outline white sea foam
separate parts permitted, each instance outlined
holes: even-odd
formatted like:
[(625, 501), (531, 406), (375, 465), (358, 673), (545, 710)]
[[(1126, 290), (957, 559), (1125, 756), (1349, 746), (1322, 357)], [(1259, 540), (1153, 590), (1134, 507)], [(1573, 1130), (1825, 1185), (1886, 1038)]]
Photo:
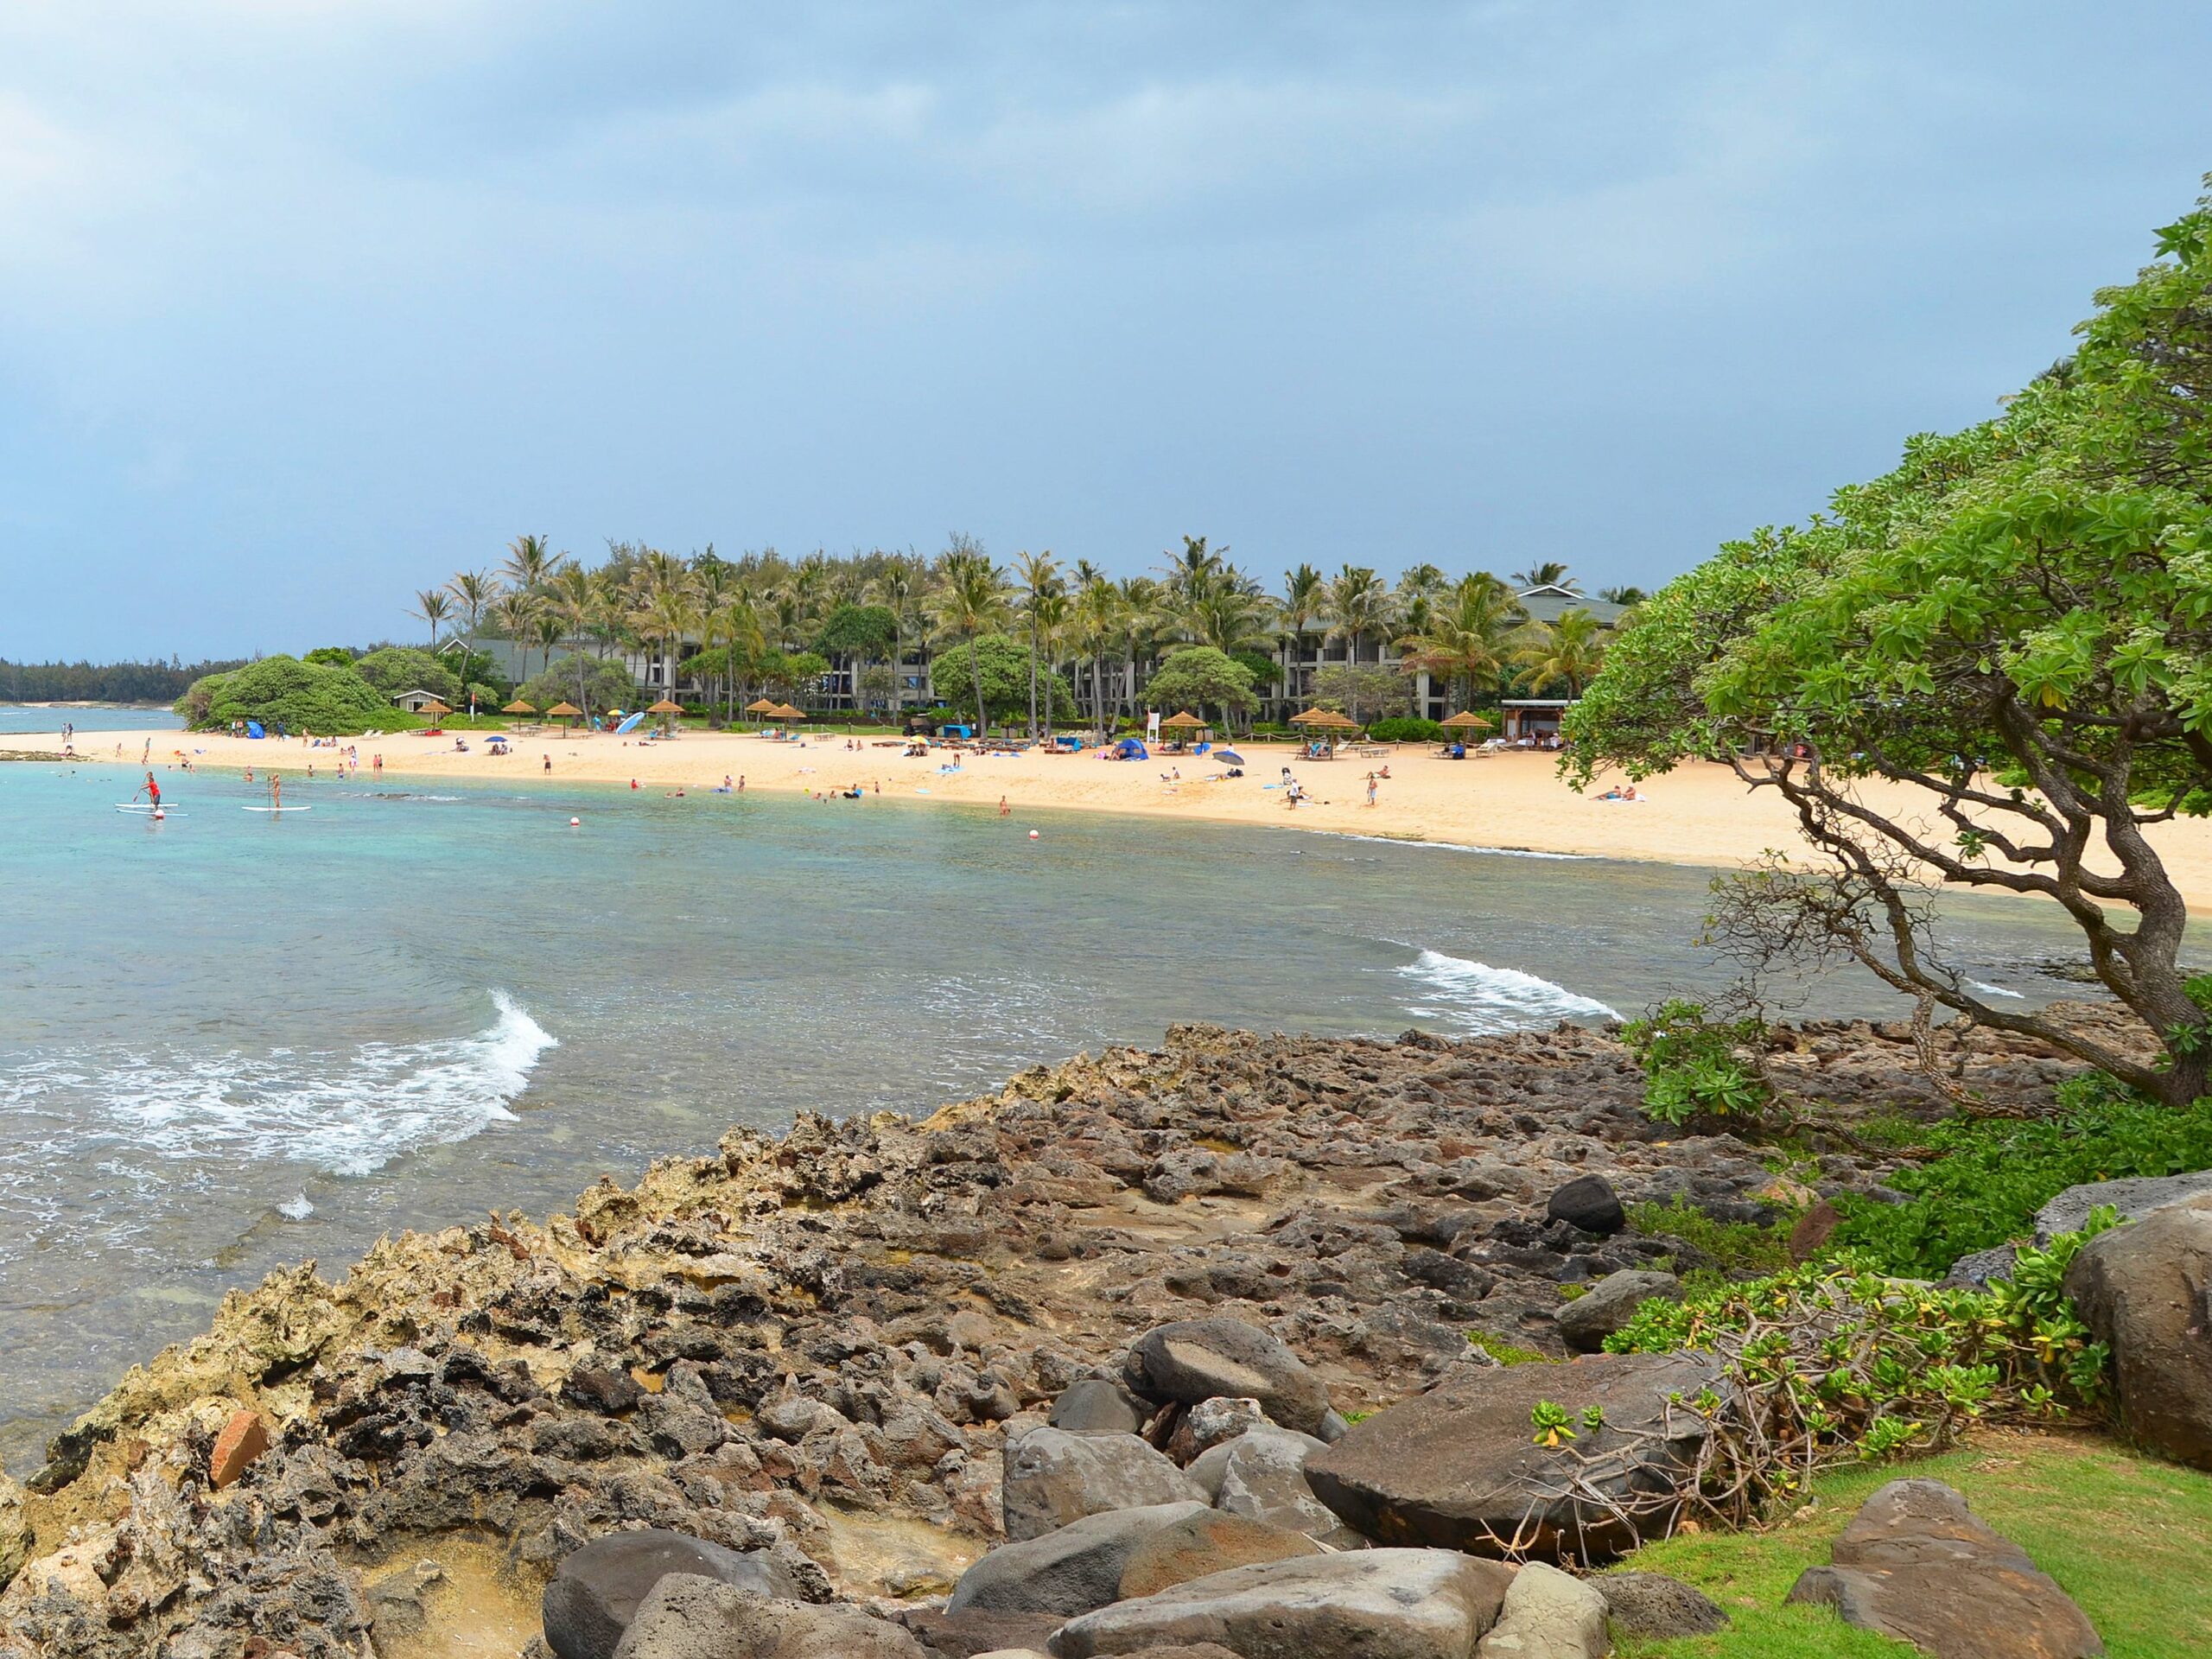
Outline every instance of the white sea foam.
[(315, 1206), (303, 1192), (277, 1206), (278, 1213), (292, 1221), (303, 1221), (315, 1213)]
[(489, 1027), (472, 1036), (404, 1044), (366, 1043), (349, 1053), (283, 1051), (187, 1060), (171, 1053), (56, 1053), (8, 1079), (0, 1107), (38, 1111), (43, 1096), (92, 1103), (105, 1118), (101, 1131), (167, 1160), (293, 1160), (337, 1175), (365, 1175), (410, 1149), (468, 1139), (493, 1123), (515, 1121), (508, 1104), (522, 1092), (539, 1057), (557, 1041), (504, 991), (492, 993), (498, 1016)]
[(1414, 961), (1397, 971), (1422, 988), (1408, 1013), (1453, 1025), (1473, 1035), (1548, 1027), (1563, 1019), (1618, 1019), (1617, 1012), (1604, 1002), (1576, 994), (1554, 982), (1525, 972), (1421, 949)]
[(1965, 982), (1968, 987), (1980, 993), (2017, 1000), (2025, 1000), (2023, 994), (2003, 986), (1968, 978)]
[[(1495, 856), (1529, 859), (1552, 861), (1589, 861), (1596, 856), (1471, 843), (1464, 843), (1346, 832), (1320, 831), (1313, 832), (1338, 839), (1380, 843), (1415, 849), (1447, 850)], [(1276, 828), (1292, 829), (1287, 825)]]

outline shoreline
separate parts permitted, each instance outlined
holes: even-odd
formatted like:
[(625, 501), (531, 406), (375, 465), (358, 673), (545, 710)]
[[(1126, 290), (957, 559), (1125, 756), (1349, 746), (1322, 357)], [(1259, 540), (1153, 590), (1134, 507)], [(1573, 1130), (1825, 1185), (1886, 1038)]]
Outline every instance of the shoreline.
[[(525, 785), (590, 783), (705, 798), (728, 777), (752, 791), (810, 796), (860, 785), (863, 801), (831, 795), (824, 807), (860, 807), (878, 798), (992, 808), (1003, 800), (1009, 816), (1044, 808), (1289, 829), (1513, 855), (1630, 860), (1726, 870), (1802, 844), (1793, 816), (1777, 791), (1751, 789), (1719, 763), (1694, 762), (1640, 786), (1645, 800), (1609, 803), (1573, 792), (1558, 775), (1554, 754), (1514, 752), (1453, 762), (1420, 745), (1395, 745), (1386, 757), (1304, 761), (1289, 743), (1238, 743), (1244, 776), (1227, 779), (1208, 756), (1161, 754), (1137, 762), (1104, 762), (1093, 753), (964, 756), (957, 772), (943, 772), (944, 751), (909, 760), (898, 741), (818, 735), (784, 743), (748, 733), (687, 734), (674, 741), (645, 743), (606, 734), (518, 737), (508, 757), (489, 755), (486, 732), (429, 740), (413, 732), (346, 740), (368, 777), (377, 753), (391, 778)], [(281, 772), (289, 788), (311, 793), (340, 753), (288, 740), (251, 740), (169, 729), (80, 733), (74, 761), (131, 766), (146, 747), (156, 771), (177, 771), (181, 756), (197, 767)], [(2212, 907), (2212, 820), (2179, 820), (2150, 831), (2188, 904)], [(18, 754), (62, 760), (58, 734), (10, 734), (0, 745)], [(1872, 803), (1909, 814), (1923, 805), (1912, 790), (1870, 784), (1863, 791)], [(1292, 810), (1277, 783), (1287, 765), (1310, 797)], [(1373, 807), (1364, 804), (1367, 772), (1388, 767)], [(454, 736), (471, 743), (467, 753), (430, 747)]]

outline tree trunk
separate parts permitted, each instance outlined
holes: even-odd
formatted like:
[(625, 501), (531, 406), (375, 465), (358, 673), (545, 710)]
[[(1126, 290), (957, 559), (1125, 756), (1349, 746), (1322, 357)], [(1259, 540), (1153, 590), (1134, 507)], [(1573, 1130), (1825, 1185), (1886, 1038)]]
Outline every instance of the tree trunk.
[(1039, 635), (1033, 601), (1030, 636), (1031, 652), (1029, 667), (1029, 703), (1027, 736), (1033, 744), (1037, 736), (1037, 712)]
[(967, 639), (970, 648), (970, 672), (976, 696), (978, 717), (977, 739), (979, 742), (988, 736), (988, 721), (984, 702), (976, 635), (971, 632)]

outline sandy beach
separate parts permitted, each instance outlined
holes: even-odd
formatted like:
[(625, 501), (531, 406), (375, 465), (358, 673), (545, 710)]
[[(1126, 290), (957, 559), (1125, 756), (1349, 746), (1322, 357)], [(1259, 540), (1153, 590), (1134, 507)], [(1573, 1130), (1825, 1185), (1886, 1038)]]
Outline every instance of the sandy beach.
[[(1291, 745), (1240, 742), (1244, 777), (1229, 779), (1208, 756), (1155, 754), (1149, 761), (1108, 762), (1093, 753), (965, 755), (953, 772), (944, 750), (910, 759), (898, 741), (817, 734), (785, 742), (751, 734), (688, 734), (672, 741), (647, 742), (607, 734), (518, 737), (508, 756), (492, 756), (485, 733), (467, 733), (467, 753), (455, 751), (454, 735), (394, 734), (353, 739), (365, 776), (378, 753), (390, 778), (489, 780), (519, 785), (589, 782), (702, 795), (741, 776), (747, 790), (804, 793), (860, 787), (876, 798), (995, 807), (1127, 813), (1503, 849), (1728, 868), (1799, 843), (1793, 817), (1775, 791), (1749, 789), (1725, 766), (1697, 762), (1643, 785), (1642, 802), (1606, 802), (1573, 791), (1558, 776), (1555, 756), (1519, 752), (1453, 762), (1420, 745), (1395, 746), (1384, 760), (1344, 753), (1328, 763), (1300, 760)], [(188, 756), (195, 768), (278, 770), (299, 799), (313, 798), (308, 767), (329, 777), (338, 754), (290, 741), (167, 731), (81, 733), (78, 760), (134, 765), (148, 744), (158, 771)], [(2158, 825), (2152, 836), (2190, 905), (2212, 905), (2212, 820)], [(10, 751), (60, 754), (58, 735), (22, 734), (0, 741)], [(1869, 799), (1925, 810), (1906, 791), (1873, 786)], [(1287, 764), (1308, 797), (1294, 810), (1278, 784)], [(1367, 772), (1388, 767), (1372, 808), (1365, 804)], [(833, 798), (823, 810), (863, 810), (866, 803)]]

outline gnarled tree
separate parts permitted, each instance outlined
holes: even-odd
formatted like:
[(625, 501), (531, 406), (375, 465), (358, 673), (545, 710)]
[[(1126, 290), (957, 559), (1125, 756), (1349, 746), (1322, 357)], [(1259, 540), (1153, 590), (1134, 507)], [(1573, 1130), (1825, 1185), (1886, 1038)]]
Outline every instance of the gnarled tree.
[[(2160, 822), (2212, 807), (2212, 196), (2160, 236), (2160, 258), (2129, 285), (2101, 292), (2075, 354), (2011, 400), (2003, 416), (1951, 437), (1919, 436), (1888, 477), (1842, 491), (1808, 527), (1738, 541), (1649, 601), (1567, 725), (1580, 781), (1609, 763), (1640, 778), (1697, 755), (1726, 759), (1747, 782), (1787, 798), (1818, 863), (1778, 859), (1725, 887), (1717, 926), (1725, 939), (1760, 963), (1847, 955), (1916, 1000), (1924, 1016), (1942, 1008), (2052, 1042), (2171, 1104), (2205, 1094), (2212, 1028), (2181, 957), (2187, 906), (2150, 833)], [(2079, 927), (2097, 978), (2154, 1033), (2164, 1052), (2149, 1059), (2035, 1013), (1993, 1004), (1944, 957), (1926, 900), (1935, 882), (2049, 899)]]

